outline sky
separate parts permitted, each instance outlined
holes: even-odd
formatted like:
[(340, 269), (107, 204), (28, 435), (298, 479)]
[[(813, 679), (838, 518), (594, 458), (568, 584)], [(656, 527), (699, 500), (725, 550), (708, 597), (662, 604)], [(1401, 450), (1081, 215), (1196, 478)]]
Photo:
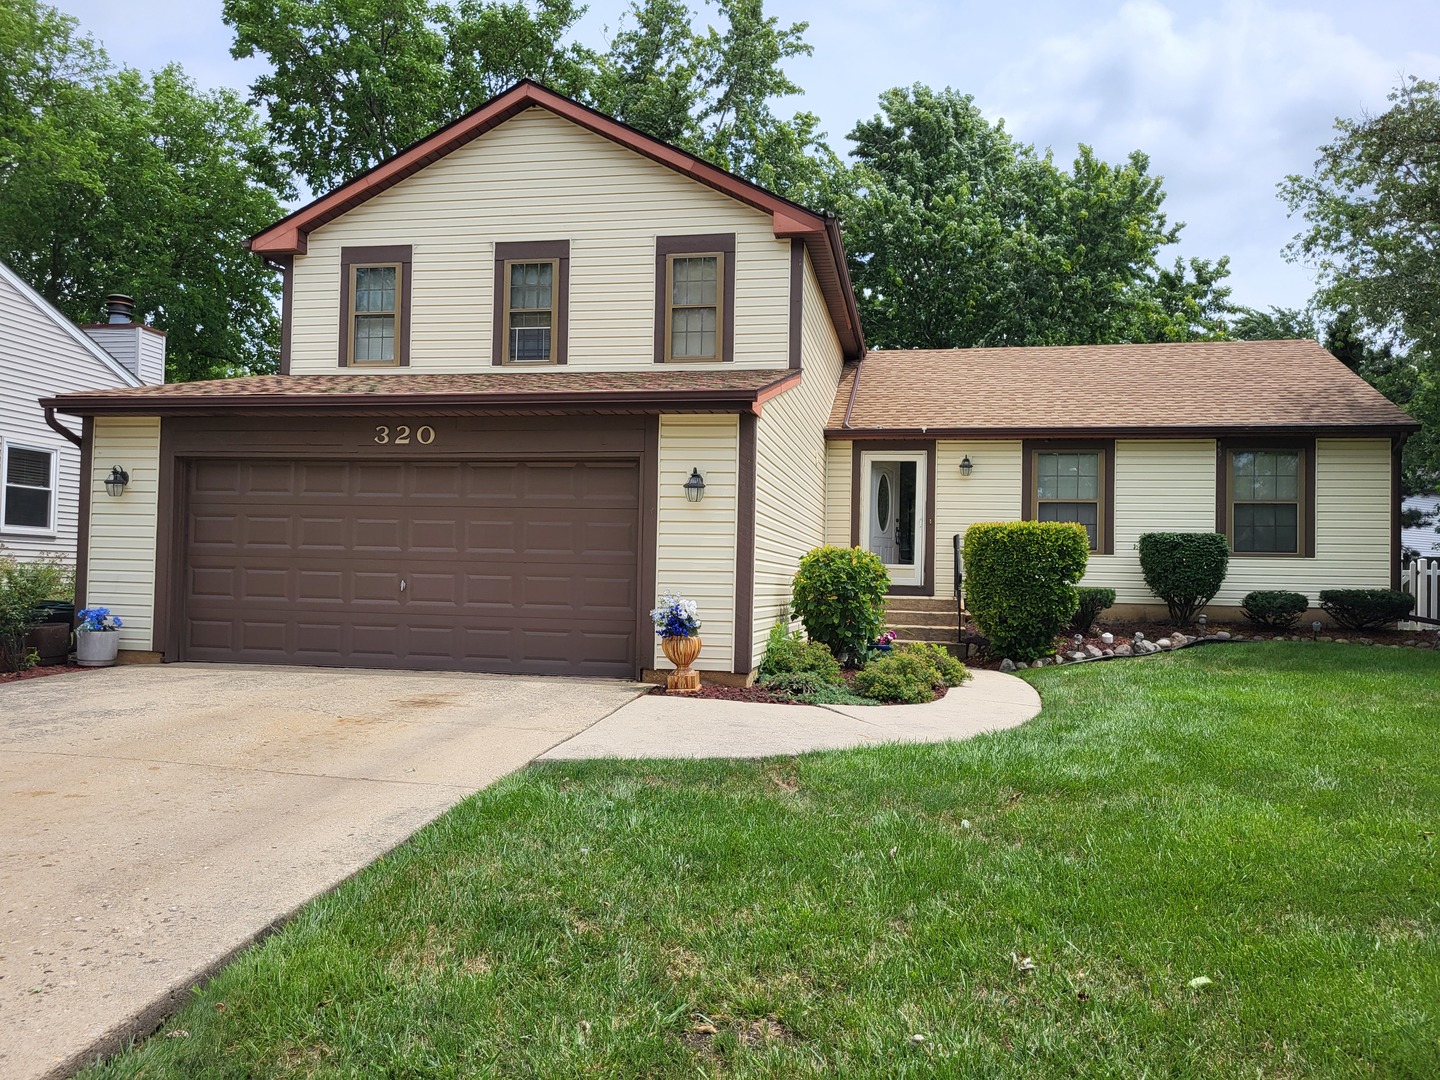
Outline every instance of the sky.
[[(769, 0), (765, 8), (784, 23), (806, 22), (814, 56), (792, 60), (786, 70), (805, 93), (787, 105), (817, 113), (838, 150), (857, 120), (875, 115), (882, 90), (918, 82), (971, 94), (989, 120), (1003, 118), (1010, 133), (1069, 164), (1082, 142), (1108, 161), (1121, 161), (1136, 148), (1150, 155), (1152, 173), (1164, 176), (1169, 220), (1184, 222), (1180, 243), (1164, 256), (1231, 257), (1233, 300), (1249, 307), (1304, 307), (1314, 290), (1311, 270), (1286, 261), (1282, 250), (1301, 225), (1288, 217), (1275, 187), (1287, 174), (1310, 172), (1320, 146), (1332, 138), (1334, 119), (1384, 111), (1387, 93), (1406, 75), (1440, 79), (1440, 4), (1423, 0), (1214, 0), (1198, 3), (1158, 0), (1021, 0), (972, 2), (856, 0)], [(52, 0), (105, 45), (113, 60), (147, 71), (176, 60), (203, 86), (247, 89), (263, 62), (232, 60), (219, 0)], [(577, 31), (583, 43), (599, 48), (628, 5), (624, 0), (594, 0)], [(692, 0), (701, 21), (714, 10)]]

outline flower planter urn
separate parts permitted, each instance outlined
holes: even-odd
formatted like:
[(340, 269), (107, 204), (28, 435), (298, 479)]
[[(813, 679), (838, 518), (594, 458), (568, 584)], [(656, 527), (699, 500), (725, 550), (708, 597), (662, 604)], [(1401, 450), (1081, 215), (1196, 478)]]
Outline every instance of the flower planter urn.
[(661, 644), (664, 655), (676, 666), (676, 671), (667, 676), (667, 690), (671, 692), (684, 693), (695, 692), (700, 689), (700, 680), (699, 673), (692, 670), (691, 665), (699, 654), (701, 649), (701, 638), (694, 635), (682, 637), (661, 637)]
[(118, 652), (119, 636), (118, 630), (77, 630), (76, 635), (76, 653), (78, 666), (91, 667), (100, 667), (113, 666), (116, 662)]

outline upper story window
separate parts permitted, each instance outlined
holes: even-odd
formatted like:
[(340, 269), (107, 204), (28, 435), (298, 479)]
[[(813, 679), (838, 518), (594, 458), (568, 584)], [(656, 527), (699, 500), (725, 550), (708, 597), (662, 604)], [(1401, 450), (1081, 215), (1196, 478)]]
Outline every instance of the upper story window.
[(339, 364), (343, 367), (371, 367), (404, 366), (409, 363), (410, 279), (411, 247), (342, 248), (342, 303)]
[(1103, 554), (1113, 553), (1113, 479), (1110, 466), (1114, 448), (1108, 443), (1063, 443), (1029, 442), (1025, 448), (1025, 516), (1028, 520), (1077, 523), (1086, 528), (1092, 553)]
[(56, 455), (54, 451), (4, 444), (0, 462), (0, 519), (6, 530), (54, 533), (55, 527)]
[(733, 360), (734, 234), (711, 234), (707, 235), (656, 237), (656, 339), (655, 358), (657, 362), (717, 362)]
[(565, 363), (568, 333), (569, 241), (505, 242), (495, 244), (495, 313), (493, 363), (508, 365), (552, 365)]
[(1231, 444), (1222, 446), (1220, 504), (1217, 508), (1217, 523), (1228, 536), (1232, 551), (1238, 554), (1303, 556), (1313, 554), (1313, 517), (1314, 499), (1309, 467), (1314, 448), (1309, 445), (1249, 445)]

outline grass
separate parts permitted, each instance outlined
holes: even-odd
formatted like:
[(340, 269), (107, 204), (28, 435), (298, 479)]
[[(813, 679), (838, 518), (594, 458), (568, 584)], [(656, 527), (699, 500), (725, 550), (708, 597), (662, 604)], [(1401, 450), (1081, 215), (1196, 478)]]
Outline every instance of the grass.
[(1150, 660), (1028, 672), (1047, 702), (1040, 718), (1012, 731), (957, 744), (879, 748), (751, 763), (647, 762), (537, 765), (471, 799), (237, 960), (155, 1037), (85, 1077), (872, 1076), (1440, 1076), (1440, 737), (1440, 654), (1350, 646), (1274, 643), (1190, 650)]

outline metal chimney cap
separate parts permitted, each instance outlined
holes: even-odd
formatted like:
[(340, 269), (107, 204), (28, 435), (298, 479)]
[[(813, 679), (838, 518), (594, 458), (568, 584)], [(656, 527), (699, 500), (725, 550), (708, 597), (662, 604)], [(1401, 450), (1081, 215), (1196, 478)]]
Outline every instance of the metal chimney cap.
[(108, 324), (129, 324), (133, 322), (134, 304), (134, 298), (125, 294), (114, 293), (105, 296), (105, 309)]

